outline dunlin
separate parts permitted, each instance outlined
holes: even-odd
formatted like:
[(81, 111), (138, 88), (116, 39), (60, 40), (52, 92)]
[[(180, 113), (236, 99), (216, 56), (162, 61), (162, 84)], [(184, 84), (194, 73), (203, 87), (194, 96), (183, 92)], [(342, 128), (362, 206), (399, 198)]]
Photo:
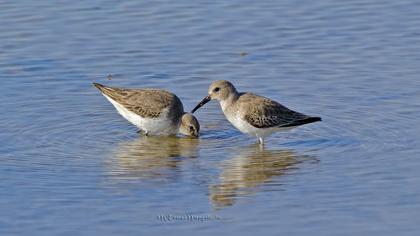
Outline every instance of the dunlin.
[(275, 101), (269, 99), (249, 92), (241, 93), (237, 92), (236, 88), (228, 81), (220, 80), (212, 83), (209, 88), (208, 95), (192, 110), (192, 114), (198, 109), (211, 100), (217, 100), (219, 101), (224, 114), (231, 124), (242, 132), (256, 137), (262, 146), (264, 143), (264, 138), (275, 132), (290, 129), (302, 125), (318, 121), (322, 121), (320, 117), (312, 117), (289, 109)]
[(156, 89), (133, 89), (110, 87), (96, 83), (92, 84), (102, 92), (102, 93), (114, 106), (123, 117), (136, 126), (146, 135), (172, 135), (178, 133), (198, 137), (200, 127), (197, 119), (190, 113), (184, 112), (183, 105), (179, 98), (174, 94), (164, 90)]

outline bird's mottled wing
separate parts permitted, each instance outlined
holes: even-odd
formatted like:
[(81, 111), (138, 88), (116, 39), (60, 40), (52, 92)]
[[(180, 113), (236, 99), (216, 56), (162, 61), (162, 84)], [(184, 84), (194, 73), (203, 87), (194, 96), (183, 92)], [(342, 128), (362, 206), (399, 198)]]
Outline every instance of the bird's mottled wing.
[(244, 118), (248, 123), (257, 128), (285, 127), (297, 120), (301, 120), (309, 117), (305, 115), (294, 111), (274, 101), (267, 98), (250, 93), (246, 93), (240, 95), (241, 104), (243, 104), (243, 110), (245, 111)]
[(104, 94), (117, 102), (129, 110), (144, 118), (156, 118), (160, 116), (163, 109), (168, 108), (173, 115), (178, 115), (183, 113), (183, 107), (181, 102), (177, 96), (167, 91), (155, 89), (132, 89), (109, 87), (103, 87), (101, 90)]

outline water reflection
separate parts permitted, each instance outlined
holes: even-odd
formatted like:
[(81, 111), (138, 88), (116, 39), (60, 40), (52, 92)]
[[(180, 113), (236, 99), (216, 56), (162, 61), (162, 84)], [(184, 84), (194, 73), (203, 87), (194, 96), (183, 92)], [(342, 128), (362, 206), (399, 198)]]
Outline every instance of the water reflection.
[(179, 174), (179, 165), (182, 160), (186, 158), (193, 158), (198, 155), (198, 151), (197, 147), (199, 143), (199, 139), (190, 138), (168, 137), (154, 137), (140, 137), (135, 140), (123, 142), (119, 144), (111, 161), (111, 175), (114, 180), (147, 179), (159, 180), (175, 180), (177, 175)]
[[(233, 205), (237, 199), (257, 192), (259, 187), (263, 184), (273, 180), (273, 177), (284, 175), (291, 169), (298, 168), (297, 164), (301, 163), (305, 159), (312, 158), (307, 156), (298, 155), (290, 150), (268, 150), (262, 149), (256, 144), (246, 148), (242, 148), (237, 156), (225, 161), (221, 164), (222, 172), (219, 177), (220, 183), (215, 185), (210, 186), (210, 200), (216, 208), (218, 208)], [(272, 184), (279, 184), (278, 182)]]

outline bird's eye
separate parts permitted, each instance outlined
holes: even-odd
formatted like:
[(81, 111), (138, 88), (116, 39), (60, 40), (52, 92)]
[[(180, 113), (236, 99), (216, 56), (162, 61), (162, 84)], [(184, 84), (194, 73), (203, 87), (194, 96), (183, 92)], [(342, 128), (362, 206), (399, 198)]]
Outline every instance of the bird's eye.
[(214, 92), (218, 92), (220, 89), (221, 88), (217, 87), (214, 89)]
[(189, 128), (192, 132), (194, 129), (194, 127), (193, 126), (189, 126)]

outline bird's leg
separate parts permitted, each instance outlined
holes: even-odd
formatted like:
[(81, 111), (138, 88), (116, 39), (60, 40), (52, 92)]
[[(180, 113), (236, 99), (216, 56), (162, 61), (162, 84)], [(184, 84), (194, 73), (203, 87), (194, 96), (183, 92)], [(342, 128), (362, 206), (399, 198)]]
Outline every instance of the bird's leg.
[(258, 137), (259, 142), (260, 146), (264, 146), (264, 139), (262, 137)]

